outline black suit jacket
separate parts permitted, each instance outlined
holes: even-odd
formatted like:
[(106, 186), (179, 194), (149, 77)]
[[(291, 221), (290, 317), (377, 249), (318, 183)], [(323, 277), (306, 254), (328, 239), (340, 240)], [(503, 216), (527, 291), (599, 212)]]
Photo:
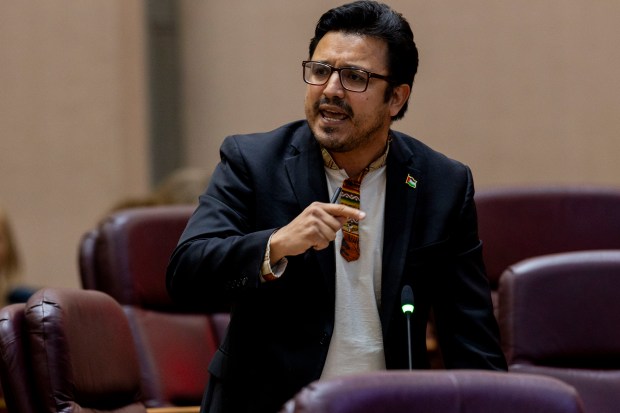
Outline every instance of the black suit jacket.
[[(199, 303), (208, 311), (222, 311), (223, 301), (232, 303), (232, 315), (227, 336), (210, 365), (213, 405), (210, 411), (243, 412), (273, 412), (305, 385), (320, 377), (334, 325), (335, 286), (335, 252), (333, 247), (292, 257), (283, 276), (276, 281), (261, 283), (259, 274), (268, 238), (274, 230), (287, 224), (314, 201), (329, 202), (323, 162), (319, 147), (305, 121), (297, 121), (268, 133), (227, 137), (221, 148), (221, 160), (171, 259), (167, 279), (169, 292), (180, 301)], [(387, 369), (405, 369), (408, 365), (406, 320), (400, 309), (400, 295), (403, 285), (410, 284), (414, 292), (416, 308), (412, 317), (413, 363), (415, 368), (428, 368), (425, 344), (427, 318), (432, 307), (445, 366), (451, 368), (507, 369), (499, 344), (497, 324), (493, 316), (490, 292), (481, 256), (481, 243), (478, 238), (473, 183), (470, 170), (462, 164), (449, 159), (418, 141), (394, 131), (387, 162), (381, 307), (379, 311), (382, 325)], [(408, 175), (417, 181), (416, 189), (406, 184)]]

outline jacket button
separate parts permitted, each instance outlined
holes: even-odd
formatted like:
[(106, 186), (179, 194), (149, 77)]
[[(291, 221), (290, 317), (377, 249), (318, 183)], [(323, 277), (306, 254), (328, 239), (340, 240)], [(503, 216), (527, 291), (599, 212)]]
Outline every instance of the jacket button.
[(329, 335), (325, 332), (324, 332), (321, 337), (319, 342), (321, 345), (325, 345), (328, 341)]

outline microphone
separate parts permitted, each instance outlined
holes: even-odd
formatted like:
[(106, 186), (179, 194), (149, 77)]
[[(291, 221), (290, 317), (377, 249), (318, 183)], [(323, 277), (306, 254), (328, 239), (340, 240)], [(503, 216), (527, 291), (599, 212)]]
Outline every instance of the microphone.
[(407, 320), (408, 351), (409, 363), (409, 370), (412, 370), (412, 362), (411, 325), (410, 327), (411, 322), (410, 317), (414, 310), (414, 298), (412, 289), (409, 285), (405, 285), (401, 292), (401, 307), (403, 312), (406, 316)]

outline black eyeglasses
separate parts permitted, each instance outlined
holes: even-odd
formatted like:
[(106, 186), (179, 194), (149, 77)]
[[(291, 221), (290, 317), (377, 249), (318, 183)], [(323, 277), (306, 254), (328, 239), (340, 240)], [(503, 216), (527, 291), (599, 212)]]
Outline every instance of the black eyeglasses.
[(377, 74), (362, 69), (347, 67), (337, 68), (326, 63), (311, 61), (302, 61), (303, 71), (303, 79), (307, 84), (320, 86), (326, 84), (334, 71), (338, 72), (340, 81), (343, 88), (349, 91), (356, 92), (363, 92), (367, 89), (370, 78), (378, 78), (390, 82), (390, 77)]

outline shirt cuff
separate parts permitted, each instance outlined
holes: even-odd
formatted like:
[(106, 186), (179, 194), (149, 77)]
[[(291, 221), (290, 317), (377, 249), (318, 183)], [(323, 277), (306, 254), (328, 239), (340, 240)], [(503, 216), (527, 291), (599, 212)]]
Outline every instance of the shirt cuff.
[(281, 259), (272, 267), (270, 263), (270, 247), (271, 239), (273, 235), (277, 231), (274, 231), (269, 238), (265, 251), (264, 258), (261, 268), (261, 272), (260, 277), (262, 282), (273, 281), (281, 277), (285, 270), (288, 263), (286, 256)]

